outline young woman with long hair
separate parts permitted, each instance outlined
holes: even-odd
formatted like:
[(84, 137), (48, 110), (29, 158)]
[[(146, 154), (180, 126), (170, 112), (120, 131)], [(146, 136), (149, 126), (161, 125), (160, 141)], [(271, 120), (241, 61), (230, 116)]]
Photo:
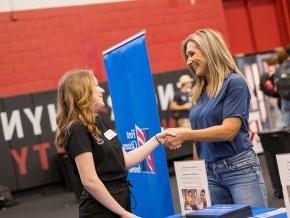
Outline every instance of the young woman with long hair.
[(112, 218), (116, 217), (129, 218), (137, 217), (131, 213), (129, 183), (127, 179), (128, 169), (138, 164), (162, 142), (166, 133), (160, 133), (151, 138), (143, 145), (130, 152), (124, 150), (116, 134), (110, 129), (96, 112), (96, 108), (104, 106), (103, 95), (104, 91), (100, 86), (92, 71), (84, 69), (77, 69), (69, 72), (64, 75), (59, 82), (57, 100), (57, 125), (55, 142), (58, 150), (67, 153), (72, 164), (75, 172), (79, 176), (84, 188), (80, 198), (79, 211), (79, 217), (84, 218), (92, 218), (101, 217)]

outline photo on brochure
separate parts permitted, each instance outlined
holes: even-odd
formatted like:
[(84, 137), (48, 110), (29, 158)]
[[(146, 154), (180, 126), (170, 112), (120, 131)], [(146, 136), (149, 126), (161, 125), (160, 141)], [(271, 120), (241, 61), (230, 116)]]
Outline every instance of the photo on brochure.
[(182, 189), (182, 193), (184, 204), (183, 204), (185, 212), (186, 211), (199, 210), (207, 207), (207, 202), (205, 193), (205, 189)]

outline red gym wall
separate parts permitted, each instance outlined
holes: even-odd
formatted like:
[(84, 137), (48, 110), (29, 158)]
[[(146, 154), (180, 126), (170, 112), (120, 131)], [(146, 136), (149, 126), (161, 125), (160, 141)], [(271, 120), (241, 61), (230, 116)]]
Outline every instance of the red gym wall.
[(225, 15), (225, 19), (231, 47), (234, 54), (241, 53), (257, 53), (273, 49), (273, 48), (287, 45), (290, 41), (290, 0), (224, 0), (223, 2)]
[(0, 96), (4, 96), (50, 89), (55, 89), (58, 81), (63, 72), (69, 69), (77, 67), (89, 67), (93, 69), (100, 80), (104, 80), (105, 76), (102, 58), (102, 51), (143, 29), (147, 30), (147, 40), (152, 68), (152, 72), (162, 72), (184, 68), (180, 54), (180, 43), (188, 34), (201, 27), (211, 27), (219, 30), (226, 34), (226, 27), (221, 0), (205, 0), (199, 1), (193, 6), (189, 0), (161, 0), (148, 2), (144, 0), (128, 2), (76, 7), (72, 7), (25, 11), (18, 11), (14, 13), (16, 21), (10, 19), (10, 13), (0, 13)]
[(195, 4), (191, 4), (191, 0), (165, 0), (149, 1), (141, 0), (139, 1), (84, 6), (22, 11), (0, 13), (0, 96), (16, 95), (22, 93), (27, 93), (56, 88), (58, 79), (62, 73), (68, 69), (76, 67), (89, 67), (93, 69), (100, 80), (105, 80), (104, 68), (103, 66), (101, 52), (116, 43), (143, 29), (147, 30), (147, 40), (152, 70), (155, 73), (170, 71), (184, 68), (180, 55), (180, 42), (190, 33), (199, 28), (206, 27), (214, 28), (222, 32), (229, 43), (233, 53), (253, 53), (267, 50), (284, 45), (290, 40), (289, 31), (289, 0), (195, 0)]

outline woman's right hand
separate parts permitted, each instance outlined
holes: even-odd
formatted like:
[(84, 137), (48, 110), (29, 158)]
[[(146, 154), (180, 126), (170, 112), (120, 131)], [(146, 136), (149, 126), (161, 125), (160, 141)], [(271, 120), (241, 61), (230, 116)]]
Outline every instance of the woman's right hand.
[(163, 131), (155, 135), (157, 139), (160, 144), (163, 144), (164, 141), (167, 135), (168, 136), (174, 137), (175, 135), (175, 133), (173, 132), (169, 132), (165, 130), (166, 131)]
[(166, 136), (163, 141), (163, 144), (170, 149), (178, 149), (182, 144), (185, 140), (184, 136), (188, 130), (192, 130), (188, 128), (169, 128), (164, 131), (165, 133), (166, 131)]

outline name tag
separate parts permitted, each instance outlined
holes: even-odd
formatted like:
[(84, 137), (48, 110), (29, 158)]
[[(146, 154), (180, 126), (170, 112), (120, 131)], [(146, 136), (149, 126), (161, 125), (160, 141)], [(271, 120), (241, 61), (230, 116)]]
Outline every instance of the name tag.
[(113, 139), (117, 134), (118, 133), (116, 133), (110, 129), (108, 130), (104, 133), (104, 136), (109, 140)]

